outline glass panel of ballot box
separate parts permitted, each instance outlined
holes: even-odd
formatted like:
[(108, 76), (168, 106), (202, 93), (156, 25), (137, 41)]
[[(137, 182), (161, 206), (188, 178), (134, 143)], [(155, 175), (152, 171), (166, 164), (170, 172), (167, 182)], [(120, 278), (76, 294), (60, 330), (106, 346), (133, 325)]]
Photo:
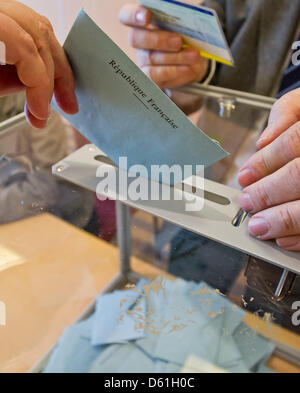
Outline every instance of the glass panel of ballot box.
[[(216, 373), (263, 373), (300, 372), (300, 254), (281, 251), (273, 242), (261, 242), (248, 235), (247, 225), (249, 218), (239, 207), (240, 188), (237, 181), (238, 170), (255, 151), (255, 144), (266, 123), (273, 99), (216, 87), (189, 85), (173, 93), (180, 100), (199, 100), (201, 108), (190, 119), (231, 154), (228, 158), (172, 187), (123, 171), (98, 148), (84, 140), (72, 127), (53, 113), (46, 130), (31, 130), (22, 113), (0, 123), (0, 372), (79, 373)], [(110, 175), (114, 182), (103, 183)]]

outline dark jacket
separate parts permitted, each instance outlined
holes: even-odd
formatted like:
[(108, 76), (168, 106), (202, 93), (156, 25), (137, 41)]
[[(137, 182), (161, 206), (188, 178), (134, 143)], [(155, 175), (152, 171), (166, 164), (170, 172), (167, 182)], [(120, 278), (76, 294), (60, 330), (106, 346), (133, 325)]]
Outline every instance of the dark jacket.
[(263, 95), (276, 96), (288, 56), (291, 51), (292, 42), (298, 38), (300, 21), (300, 0), (206, 0), (205, 5), (215, 9), (220, 18), (235, 61), (235, 67), (219, 66), (214, 83), (215, 84), (233, 89), (245, 91)]

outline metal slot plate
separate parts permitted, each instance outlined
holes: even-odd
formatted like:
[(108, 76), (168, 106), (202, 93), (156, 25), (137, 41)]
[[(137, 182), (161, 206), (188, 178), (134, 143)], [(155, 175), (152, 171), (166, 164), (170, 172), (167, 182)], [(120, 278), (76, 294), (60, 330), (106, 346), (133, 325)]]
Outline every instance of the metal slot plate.
[[(300, 275), (300, 253), (284, 251), (278, 247), (275, 242), (261, 242), (248, 234), (248, 217), (236, 228), (232, 223), (240, 209), (239, 202), (240, 191), (208, 180), (204, 180), (204, 189), (208, 195), (215, 194), (230, 201), (227, 205), (214, 202), (212, 198), (204, 199), (204, 206), (201, 211), (193, 212), (187, 212), (185, 207), (190, 194), (182, 191), (182, 184), (171, 189), (167, 185), (162, 185), (163, 190), (167, 187), (171, 190), (171, 200), (167, 201), (161, 199), (159, 200), (135, 201), (128, 199), (118, 190), (108, 190), (108, 194), (111, 199), (119, 199), (127, 205), (147, 212), (188, 230), (245, 253), (294, 272)], [(105, 154), (93, 145), (87, 145), (52, 167), (54, 175), (95, 192), (100, 179), (95, 175), (100, 165), (106, 165), (105, 169), (120, 173), (120, 170), (106, 163), (102, 164), (94, 158)], [(193, 179), (189, 178), (183, 183), (193, 186)], [(150, 188), (151, 181), (144, 179), (145, 184), (148, 183)], [(137, 180), (132, 177), (132, 181)]]

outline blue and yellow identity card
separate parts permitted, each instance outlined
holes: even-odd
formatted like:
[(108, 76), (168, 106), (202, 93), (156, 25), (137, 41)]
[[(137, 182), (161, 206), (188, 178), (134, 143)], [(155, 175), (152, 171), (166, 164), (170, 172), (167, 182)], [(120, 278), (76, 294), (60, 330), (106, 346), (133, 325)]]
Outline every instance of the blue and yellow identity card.
[(187, 2), (174, 0), (139, 0), (141, 5), (151, 10), (153, 19), (152, 24), (162, 29), (178, 33), (184, 38), (185, 46), (190, 47), (197, 48), (202, 56), (232, 66), (235, 64), (217, 14), (215, 10), (208, 8), (191, 4)]

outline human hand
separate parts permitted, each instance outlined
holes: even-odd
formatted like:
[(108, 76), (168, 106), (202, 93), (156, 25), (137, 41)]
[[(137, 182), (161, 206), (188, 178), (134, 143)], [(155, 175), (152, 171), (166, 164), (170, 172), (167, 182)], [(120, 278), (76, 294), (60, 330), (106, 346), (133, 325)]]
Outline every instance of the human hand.
[(145, 8), (134, 4), (129, 4), (122, 7), (119, 16), (120, 21), (124, 24), (131, 27), (129, 40), (131, 45), (138, 50), (137, 52), (138, 64), (147, 76), (151, 78), (160, 88), (172, 88), (181, 86), (188, 83), (201, 81), (207, 73), (209, 61), (201, 56), (198, 51), (193, 49), (182, 49), (183, 40), (178, 34), (158, 29), (151, 26), (151, 12)]
[(78, 104), (76, 100), (73, 74), (63, 49), (58, 42), (55, 36), (50, 22), (44, 17), (38, 14), (25, 5), (13, 0), (0, 0), (0, 39), (6, 46), (6, 65), (0, 67), (0, 96), (26, 90), (26, 101), (25, 111), (29, 122), (36, 128), (43, 128), (46, 124), (50, 111), (50, 103), (54, 92), (57, 103), (64, 112), (71, 114), (78, 112)]
[(243, 191), (241, 198), (241, 206), (247, 211), (254, 214), (249, 223), (249, 229), (251, 234), (263, 240), (276, 239), (278, 245), (286, 250), (300, 251), (300, 88), (281, 98), (273, 107), (268, 126), (258, 143), (259, 151), (252, 157), (248, 161), (240, 171), (239, 180), (241, 186), (246, 187)]

